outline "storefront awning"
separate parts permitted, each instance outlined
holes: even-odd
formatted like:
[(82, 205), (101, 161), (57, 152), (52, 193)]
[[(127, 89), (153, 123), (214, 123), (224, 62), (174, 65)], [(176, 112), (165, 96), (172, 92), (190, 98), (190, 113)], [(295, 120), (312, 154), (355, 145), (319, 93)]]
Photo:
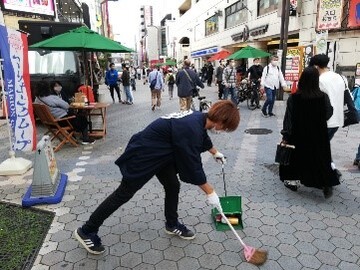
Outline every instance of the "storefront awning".
[(210, 47), (212, 48), (208, 48), (191, 52), (191, 57), (194, 58), (202, 57), (214, 54), (218, 52), (219, 50), (219, 48), (217, 47)]

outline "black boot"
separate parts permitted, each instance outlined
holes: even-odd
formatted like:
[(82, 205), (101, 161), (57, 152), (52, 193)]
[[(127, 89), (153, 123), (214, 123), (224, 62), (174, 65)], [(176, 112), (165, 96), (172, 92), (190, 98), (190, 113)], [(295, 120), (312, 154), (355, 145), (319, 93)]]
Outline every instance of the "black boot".
[(323, 187), (323, 192), (325, 199), (326, 199), (330, 198), (333, 194), (333, 187)]

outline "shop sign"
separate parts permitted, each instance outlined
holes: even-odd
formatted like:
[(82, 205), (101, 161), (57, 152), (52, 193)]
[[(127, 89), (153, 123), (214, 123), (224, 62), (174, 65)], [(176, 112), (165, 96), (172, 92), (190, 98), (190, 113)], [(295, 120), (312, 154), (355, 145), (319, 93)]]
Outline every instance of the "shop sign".
[(318, 31), (322, 30), (337, 29), (341, 27), (342, 15), (343, 4), (343, 0), (320, 0), (318, 5), (317, 22), (317, 29)]
[(211, 54), (217, 53), (219, 49), (217, 48), (219, 47), (211, 47), (213, 48), (202, 49), (204, 50), (195, 51), (191, 53), (191, 57), (194, 58), (205, 56)]
[(360, 76), (360, 63), (357, 63), (356, 66), (355, 76)]
[(7, 10), (23, 12), (43, 15), (54, 16), (54, 1), (52, 0), (35, 0), (31, 1), (17, 0), (3, 0), (3, 5), (5, 10)]
[(348, 23), (348, 27), (360, 27), (360, 0), (350, 0), (349, 3), (349, 10)]
[(285, 76), (284, 76), (286, 81), (290, 81), (294, 82), (299, 80), (300, 73), (302, 69), (302, 58), (303, 54), (302, 51), (302, 47), (297, 47), (293, 48), (289, 48), (287, 51), (286, 57)]
[(249, 39), (249, 36), (256, 37), (254, 36), (262, 35), (266, 33), (268, 29), (268, 24), (265, 25), (253, 28), (249, 30), (249, 29), (247, 25), (244, 26), (244, 30), (243, 31), (233, 35), (230, 37), (234, 40), (232, 41), (239, 41), (241, 40), (245, 42), (246, 41)]

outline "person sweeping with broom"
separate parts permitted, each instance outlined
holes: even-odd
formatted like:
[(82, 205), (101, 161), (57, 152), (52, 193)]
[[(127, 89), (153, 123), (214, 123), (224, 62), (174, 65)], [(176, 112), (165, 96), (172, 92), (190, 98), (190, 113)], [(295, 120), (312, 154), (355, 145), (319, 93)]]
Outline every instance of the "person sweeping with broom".
[(101, 254), (106, 251), (98, 234), (99, 229), (103, 222), (121, 206), (131, 199), (137, 191), (143, 187), (152, 177), (156, 176), (165, 189), (165, 232), (187, 240), (195, 238), (195, 234), (178, 220), (178, 206), (180, 186), (178, 175), (182, 181), (199, 186), (207, 196), (207, 202), (222, 212), (219, 198), (214, 189), (207, 181), (202, 165), (201, 158), (201, 152), (209, 151), (218, 162), (222, 163), (226, 162), (225, 156), (214, 148), (206, 130), (217, 132), (221, 131), (232, 132), (238, 127), (240, 120), (240, 114), (235, 104), (230, 101), (219, 101), (213, 105), (207, 114), (199, 112), (185, 111), (168, 115), (157, 119), (140, 132), (132, 136), (124, 152), (115, 162), (119, 167), (123, 177), (120, 186), (100, 204), (85, 224), (74, 232), (75, 237), (88, 252), (94, 254)]

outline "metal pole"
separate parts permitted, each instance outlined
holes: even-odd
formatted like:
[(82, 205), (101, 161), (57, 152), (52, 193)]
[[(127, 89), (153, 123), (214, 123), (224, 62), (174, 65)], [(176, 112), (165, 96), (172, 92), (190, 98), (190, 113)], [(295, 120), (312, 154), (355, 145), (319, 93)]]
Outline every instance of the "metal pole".
[[(286, 58), (287, 50), (288, 34), (289, 20), (290, 4), (290, 0), (283, 0), (283, 10), (282, 10), (284, 13), (282, 19), (284, 25), (283, 26), (283, 40), (279, 40), (282, 47), (282, 53), (281, 66), (281, 70), (285, 77)], [(283, 100), (284, 91), (282, 87), (280, 87), (278, 95), (278, 100)]]

